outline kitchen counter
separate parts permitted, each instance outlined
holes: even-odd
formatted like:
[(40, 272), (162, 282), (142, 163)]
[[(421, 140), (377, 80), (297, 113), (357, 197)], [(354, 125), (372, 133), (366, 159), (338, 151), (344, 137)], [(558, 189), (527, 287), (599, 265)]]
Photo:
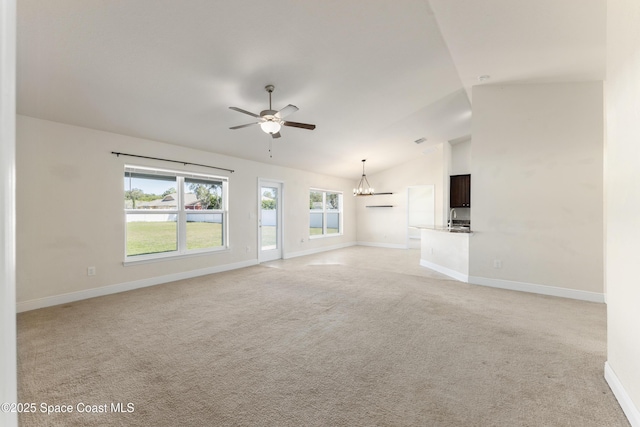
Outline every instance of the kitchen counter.
[(469, 272), (469, 240), (474, 234), (469, 230), (464, 231), (450, 230), (446, 227), (415, 227), (421, 229), (421, 254), (420, 265), (431, 269), (461, 281), (468, 282)]
[(415, 226), (411, 228), (415, 228), (423, 230), (427, 230), (443, 232), (454, 233), (458, 233), (473, 234), (473, 231), (467, 226), (454, 226), (450, 228), (446, 226)]

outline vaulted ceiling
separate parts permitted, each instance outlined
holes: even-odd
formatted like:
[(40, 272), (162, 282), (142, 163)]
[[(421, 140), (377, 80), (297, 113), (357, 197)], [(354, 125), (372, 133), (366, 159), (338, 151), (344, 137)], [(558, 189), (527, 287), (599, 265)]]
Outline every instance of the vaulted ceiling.
[[(170, 143), (243, 158), (356, 179), (360, 174), (360, 159), (367, 158), (367, 173), (374, 173), (418, 157), (431, 145), (471, 134), (471, 86), (479, 84), (603, 80), (605, 59), (605, 0), (327, 0), (321, 1), (275, 0), (271, 1), (151, 0), (115, 1), (101, 0), (18, 0), (18, 114)], [(292, 103), (301, 109), (286, 119), (318, 125), (315, 131), (284, 127), (281, 138), (273, 140), (256, 126), (232, 131), (228, 127), (252, 122), (252, 118), (227, 108), (234, 106), (257, 113), (268, 108), (267, 84), (274, 84), (273, 103), (274, 110)], [(479, 83), (479, 75), (491, 75), (489, 80)], [(420, 145), (413, 142), (420, 138), (428, 139)], [(268, 156), (271, 142), (273, 157)]]

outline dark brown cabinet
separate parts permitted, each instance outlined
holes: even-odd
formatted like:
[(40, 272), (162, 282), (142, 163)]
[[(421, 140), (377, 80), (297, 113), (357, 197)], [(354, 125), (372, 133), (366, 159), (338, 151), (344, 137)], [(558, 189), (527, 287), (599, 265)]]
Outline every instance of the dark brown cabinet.
[(470, 207), (470, 185), (471, 175), (467, 174), (468, 175), (454, 175), (450, 176), (450, 208)]

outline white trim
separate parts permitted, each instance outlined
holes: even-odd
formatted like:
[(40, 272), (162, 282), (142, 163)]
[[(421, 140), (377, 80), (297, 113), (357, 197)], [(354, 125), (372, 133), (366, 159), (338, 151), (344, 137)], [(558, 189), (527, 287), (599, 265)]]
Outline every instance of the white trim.
[(408, 246), (405, 244), (393, 244), (389, 243), (367, 242), (363, 242), (357, 241), (357, 245), (361, 246), (378, 247), (396, 249), (408, 249)]
[[(259, 263), (281, 259), (284, 257), (284, 241), (285, 237), (284, 222), (284, 218), (283, 213), (285, 208), (284, 187), (284, 182), (279, 180), (269, 180), (262, 178), (258, 178), (258, 186), (257, 219), (256, 223), (257, 227), (257, 239), (258, 261)], [(262, 249), (262, 197), (262, 187), (277, 188), (278, 193), (276, 201), (276, 249)]]
[(331, 234), (323, 234), (313, 235), (309, 235), (309, 240), (313, 240), (320, 239), (328, 238), (339, 237), (343, 236), (343, 233), (333, 233)]
[[(196, 178), (211, 181), (227, 180), (230, 179), (226, 176), (215, 175), (209, 174), (192, 172), (188, 170), (179, 170), (165, 169), (152, 166), (142, 166), (125, 163), (125, 172), (138, 173), (147, 173), (151, 175), (166, 176), (180, 176), (188, 178)], [(189, 163), (185, 163), (184, 166), (190, 165)], [(157, 161), (161, 159), (153, 159)]]
[[(124, 209), (124, 219), (128, 225), (128, 215), (176, 215), (176, 249), (172, 251), (127, 256), (127, 246), (128, 240), (127, 233), (128, 227), (125, 227), (124, 252), (124, 265), (131, 265), (138, 263), (158, 260), (173, 259), (195, 254), (229, 250), (228, 233), (228, 190), (229, 178), (220, 176), (194, 173), (187, 171), (181, 171), (124, 164), (124, 177), (126, 186), (127, 175), (129, 171), (129, 186), (131, 186), (131, 173), (146, 173), (160, 177), (170, 177), (175, 178), (176, 194), (178, 198), (176, 202), (176, 209)], [(199, 250), (188, 250), (187, 245), (187, 232), (186, 227), (188, 214), (212, 214), (221, 216), (222, 246), (206, 248)], [(221, 184), (221, 199), (222, 209), (207, 209), (203, 211), (192, 211), (185, 208), (185, 179), (193, 178)]]
[(605, 362), (604, 377), (621, 407), (632, 427), (640, 427), (640, 412), (633, 402), (619, 379), (611, 367), (608, 361)]
[[(0, 7), (0, 340), (0, 403), (9, 402), (17, 402), (16, 324), (16, 172), (16, 0), (0, 0)], [(18, 425), (17, 412), (0, 411), (0, 425), (11, 427)]]
[(420, 265), (431, 269), (455, 279), (462, 282), (469, 283), (469, 276), (465, 274), (456, 271), (442, 266), (422, 259), (420, 261)]
[(604, 303), (604, 293), (599, 293), (545, 285), (498, 279), (470, 276), (468, 283), (484, 286), (532, 293), (559, 297), (593, 302)]
[(256, 259), (201, 269), (166, 275), (106, 286), (36, 299), (17, 303), (17, 312), (22, 312), (91, 298), (113, 294), (175, 281), (232, 270), (253, 266), (259, 264)]
[[(320, 211), (316, 209), (309, 209), (309, 219), (312, 214), (317, 214), (321, 213), (323, 215), (322, 224), (323, 222), (322, 230), (322, 234), (318, 235), (309, 235), (309, 239), (313, 239), (338, 236), (342, 236), (344, 233), (343, 225), (344, 213), (344, 205), (343, 192), (335, 190), (324, 190), (312, 187), (309, 189), (309, 195), (313, 192), (322, 192), (322, 210)], [(328, 233), (328, 214), (338, 214), (339, 221), (338, 228), (338, 233)], [(339, 206), (338, 209), (327, 209), (326, 203), (327, 193), (333, 194), (337, 194), (339, 199), (338, 202)]]
[(143, 264), (154, 263), (163, 261), (189, 258), (197, 256), (210, 255), (218, 253), (226, 253), (230, 252), (230, 248), (224, 246), (214, 249), (208, 249), (210, 248), (190, 250), (190, 251), (183, 253), (176, 253), (176, 251), (146, 255), (132, 256), (126, 258), (122, 263), (125, 267)]
[(311, 255), (328, 251), (340, 249), (353, 246), (357, 244), (354, 242), (347, 242), (349, 243), (344, 243), (336, 245), (329, 246), (325, 246), (317, 248), (306, 250), (304, 251), (290, 252), (283, 255), (283, 259), (288, 259), (303, 256)]

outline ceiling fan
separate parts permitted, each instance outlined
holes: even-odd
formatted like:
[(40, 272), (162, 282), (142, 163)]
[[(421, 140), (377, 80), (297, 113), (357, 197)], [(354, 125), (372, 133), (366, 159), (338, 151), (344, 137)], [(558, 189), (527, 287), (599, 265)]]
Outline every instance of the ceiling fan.
[(273, 110), (271, 104), (271, 95), (275, 88), (274, 85), (268, 85), (264, 88), (269, 94), (269, 110), (264, 110), (258, 115), (237, 107), (228, 107), (231, 109), (251, 116), (260, 119), (257, 121), (252, 123), (231, 127), (229, 129), (238, 129), (259, 124), (262, 130), (266, 133), (270, 134), (273, 138), (277, 138), (281, 137), (280, 130), (282, 126), (294, 127), (311, 130), (314, 130), (316, 126), (312, 124), (307, 124), (282, 120), (287, 116), (297, 111), (299, 109), (295, 106), (290, 104), (278, 111)]

